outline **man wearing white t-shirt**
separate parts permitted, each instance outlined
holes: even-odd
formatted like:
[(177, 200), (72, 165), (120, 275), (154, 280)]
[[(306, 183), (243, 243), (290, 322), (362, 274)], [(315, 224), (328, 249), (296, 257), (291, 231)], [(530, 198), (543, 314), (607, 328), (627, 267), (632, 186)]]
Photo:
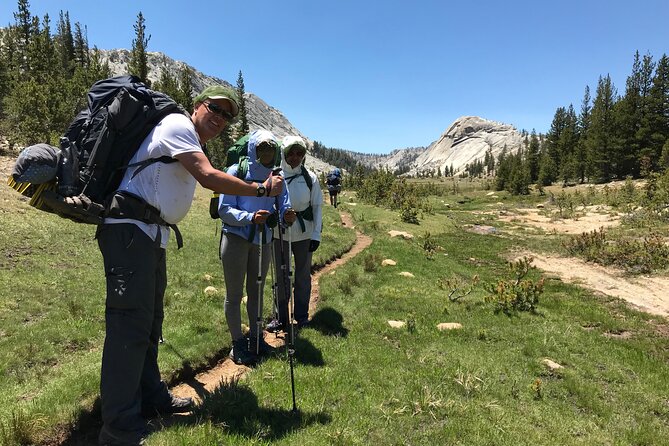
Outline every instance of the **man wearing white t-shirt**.
[(193, 199), (196, 183), (215, 192), (251, 196), (276, 196), (283, 189), (283, 179), (279, 176), (270, 177), (263, 183), (248, 183), (214, 168), (202, 150), (205, 143), (219, 134), (239, 112), (236, 94), (232, 89), (217, 85), (207, 88), (194, 99), (194, 110), (190, 117), (179, 113), (171, 114), (162, 119), (145, 139), (129, 164), (162, 157), (169, 157), (179, 162), (153, 162), (144, 167), (128, 169), (112, 201), (113, 218), (107, 218), (98, 228), (96, 236), (103, 257), (107, 286), (106, 309), (106, 334), (102, 360), (100, 393), (103, 426), (99, 438), (100, 445), (140, 445), (147, 434), (146, 416), (191, 411), (193, 399), (173, 397), (161, 380), (157, 360), (159, 338), (162, 330), (164, 293), (166, 288), (166, 248), (170, 231), (187, 214)]

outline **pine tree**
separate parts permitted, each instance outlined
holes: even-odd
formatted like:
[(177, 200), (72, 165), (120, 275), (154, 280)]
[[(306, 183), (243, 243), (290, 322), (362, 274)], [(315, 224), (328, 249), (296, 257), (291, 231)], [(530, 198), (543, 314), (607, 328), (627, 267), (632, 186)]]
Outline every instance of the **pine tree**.
[(59, 19), (57, 26), (57, 32), (54, 38), (56, 51), (60, 60), (60, 65), (62, 70), (65, 75), (70, 76), (74, 73), (74, 41), (69, 17), (69, 13), (60, 10)]
[(537, 180), (537, 184), (541, 187), (550, 185), (557, 179), (558, 175), (558, 168), (553, 159), (546, 150), (542, 149), (540, 157), (539, 166), (539, 171)]
[(16, 38), (16, 60), (18, 70), (23, 73), (29, 70), (29, 62), (28, 47), (32, 39), (34, 33), (35, 21), (32, 16), (29, 9), (29, 2), (26, 0), (18, 0), (18, 11), (13, 14), (15, 20)]
[(586, 86), (578, 119), (578, 142), (575, 156), (576, 170), (575, 174), (580, 183), (584, 183), (588, 170), (588, 156), (587, 139), (589, 134), (589, 130), (591, 122), (591, 112), (592, 108), (591, 101), (590, 90), (589, 86)]
[(111, 76), (111, 70), (108, 61), (103, 62), (99, 49), (94, 45), (86, 71), (87, 79), (86, 86), (89, 87), (97, 80), (107, 78)]
[(148, 78), (148, 57), (147, 50), (151, 35), (146, 36), (146, 29), (144, 16), (140, 10), (137, 17), (137, 20), (133, 27), (135, 31), (135, 38), (133, 39), (130, 60), (127, 65), (127, 72), (136, 76), (149, 86), (150, 86), (150, 82)]
[(620, 161), (615, 158), (615, 123), (613, 110), (617, 97), (617, 93), (609, 75), (604, 78), (600, 77), (592, 110), (590, 131), (588, 135), (587, 144), (590, 160), (588, 165), (591, 170), (588, 174), (595, 182), (605, 182), (611, 180), (616, 169), (616, 163)]
[(161, 59), (161, 63), (160, 76), (158, 80), (153, 87), (154, 89), (162, 92), (174, 99), (178, 96), (179, 90), (179, 86), (176, 78), (171, 73), (167, 64), (167, 58), (164, 54)]
[(509, 156), (510, 166), (510, 177), (506, 189), (509, 192), (514, 195), (525, 195), (529, 194), (530, 176), (527, 164), (523, 158), (523, 151), (516, 153)]
[(636, 140), (639, 147), (638, 157), (639, 157), (638, 163), (641, 164), (642, 160), (650, 160), (653, 158), (652, 139), (653, 129), (652, 131), (651, 104), (650, 94), (653, 82), (653, 74), (655, 70), (655, 64), (651, 55), (647, 54), (643, 58), (639, 72), (639, 83), (640, 105), (639, 127), (636, 133)]
[(527, 146), (526, 155), (526, 159), (528, 172), (530, 179), (530, 183), (536, 182), (538, 175), (539, 169), (540, 149), (540, 145), (538, 137), (535, 129), (533, 129), (529, 137), (529, 142)]
[(649, 140), (649, 148), (653, 161), (657, 160), (661, 157), (662, 151), (669, 137), (669, 58), (665, 53), (658, 61), (649, 94), (648, 102), (649, 106), (648, 121), (651, 133)]
[(556, 166), (560, 165), (561, 152), (560, 143), (560, 139), (566, 125), (566, 109), (563, 107), (558, 107), (555, 113), (549, 130), (546, 135), (546, 142), (544, 146), (544, 151), (552, 158), (553, 162)]
[[(9, 29), (0, 29), (0, 105), (1, 105), (4, 97), (5, 97), (9, 90), (10, 78), (9, 72), (11, 60), (9, 54), (9, 50), (6, 45), (9, 39)], [(0, 121), (2, 118), (2, 107), (0, 106)]]
[(247, 113), (245, 100), (244, 96), (245, 92), (244, 80), (243, 79), (242, 71), (240, 70), (238, 75), (237, 84), (237, 92), (239, 104), (239, 116), (240, 116), (239, 120), (241, 128), (240, 129), (241, 134), (244, 135), (249, 132), (249, 126)]
[[(641, 93), (642, 75), (642, 62), (638, 50), (635, 54), (631, 74), (627, 77), (625, 95), (615, 104), (615, 114), (617, 135), (616, 147), (620, 153), (616, 156), (621, 161), (617, 168), (616, 176), (621, 177), (629, 175), (638, 176), (641, 148), (638, 136), (642, 121), (643, 101)], [(647, 159), (647, 155), (643, 155), (643, 159)]]
[(507, 154), (506, 147), (504, 147), (498, 156), (497, 165), (495, 180), (495, 190), (501, 191), (506, 189), (511, 177), (511, 170), (512, 166), (508, 155)]
[(571, 103), (566, 112), (564, 126), (558, 142), (560, 155), (560, 164), (558, 165), (563, 185), (566, 186), (571, 180), (575, 179), (577, 175), (576, 164), (576, 157), (575, 153), (577, 149), (578, 141), (578, 127), (577, 118), (573, 107)]
[(177, 96), (174, 99), (186, 109), (186, 110), (192, 111), (193, 87), (193, 74), (192, 70), (188, 65), (184, 64), (179, 71), (179, 87)]
[(76, 22), (75, 24), (74, 43), (74, 59), (76, 64), (81, 67), (88, 67), (90, 60), (90, 55), (86, 29), (88, 28), (84, 27), (84, 31), (83, 32), (80, 23)]

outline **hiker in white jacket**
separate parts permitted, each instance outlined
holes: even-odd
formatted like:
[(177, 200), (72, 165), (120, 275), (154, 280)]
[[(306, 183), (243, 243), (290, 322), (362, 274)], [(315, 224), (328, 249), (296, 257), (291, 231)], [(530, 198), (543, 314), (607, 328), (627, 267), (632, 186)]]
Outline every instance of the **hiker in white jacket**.
[[(291, 204), (297, 215), (297, 221), (287, 229), (283, 236), (284, 252), (288, 253), (288, 242), (290, 241), (294, 265), (291, 269), (294, 273), (294, 318), (299, 328), (305, 328), (309, 322), (309, 305), (311, 290), (311, 276), (312, 254), (319, 246), (321, 240), (323, 195), (316, 175), (303, 166), (306, 150), (306, 143), (301, 137), (288, 135), (281, 140), (282, 154), (282, 170), (281, 174), (284, 178), (284, 184), (287, 188)], [(288, 303), (285, 298), (283, 278), (281, 268), (281, 246), (277, 227), (274, 231), (274, 250), (278, 289), (278, 318), (270, 322), (267, 327), (268, 331), (288, 330)]]

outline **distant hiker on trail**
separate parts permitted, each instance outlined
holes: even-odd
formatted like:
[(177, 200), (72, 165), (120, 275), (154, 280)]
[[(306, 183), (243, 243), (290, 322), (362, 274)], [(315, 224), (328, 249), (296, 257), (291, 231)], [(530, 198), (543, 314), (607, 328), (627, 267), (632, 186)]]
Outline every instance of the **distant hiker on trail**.
[(247, 182), (213, 168), (203, 151), (205, 143), (219, 134), (239, 112), (236, 94), (224, 86), (210, 86), (194, 98), (194, 109), (190, 117), (180, 113), (169, 114), (160, 121), (144, 140), (131, 162), (164, 156), (176, 159), (173, 163), (154, 162), (148, 165), (135, 176), (136, 168), (128, 168), (114, 198), (126, 218), (106, 218), (98, 228), (96, 236), (103, 257), (107, 291), (105, 316), (106, 334), (102, 359), (100, 394), (103, 425), (98, 439), (101, 445), (139, 445), (148, 434), (146, 416), (186, 412), (193, 408), (193, 399), (174, 397), (161, 379), (157, 360), (159, 338), (162, 332), (164, 296), (167, 282), (166, 271), (166, 247), (170, 232), (168, 226), (145, 222), (137, 213), (138, 209), (156, 208), (165, 223), (176, 224), (187, 214), (193, 199), (196, 183), (217, 192), (254, 196), (285, 194), (282, 179), (269, 178), (262, 184)]
[[(264, 196), (250, 198), (228, 193), (222, 194), (219, 199), (219, 214), (223, 222), (220, 252), (226, 285), (225, 314), (233, 345), (230, 356), (236, 364), (251, 365), (258, 361), (257, 349), (261, 355), (270, 353), (274, 350), (264, 339), (261, 323), (262, 311), (262, 292), (270, 260), (270, 244), (272, 240), (269, 217), (273, 216), (276, 225), (275, 203), (279, 203), (279, 217), (291, 225), (296, 219), (296, 215), (291, 206), (287, 191), (284, 189), (277, 199)], [(274, 135), (266, 130), (256, 130), (249, 135), (247, 148), (248, 168), (244, 176), (247, 180), (262, 181), (271, 176), (275, 167), (279, 165), (280, 155), (278, 143)], [(250, 331), (248, 340), (243, 334), (241, 324), (241, 303), (246, 279), (247, 309)], [(241, 159), (239, 164), (232, 165), (227, 171), (232, 175), (237, 175), (241, 165)]]
[[(294, 291), (294, 317), (298, 329), (309, 325), (309, 304), (311, 292), (311, 277), (312, 253), (318, 249), (321, 240), (323, 196), (320, 185), (315, 174), (305, 168), (303, 163), (306, 155), (306, 144), (303, 139), (297, 136), (287, 136), (282, 139), (282, 170), (291, 203), (297, 214), (297, 223), (288, 228), (283, 238), (284, 242), (283, 251), (287, 253), (291, 251), (294, 258)], [(278, 318), (270, 322), (267, 327), (268, 331), (288, 331), (288, 301), (285, 297), (285, 283), (280, 266), (282, 262), (280, 241), (278, 232), (281, 228), (274, 228), (274, 251), (278, 290), (277, 296)], [(287, 249), (290, 241), (291, 250)]]
[(336, 208), (337, 206), (337, 196), (341, 190), (341, 172), (339, 168), (333, 168), (327, 175), (326, 179), (326, 183), (329, 194), (330, 200), (330, 204)]

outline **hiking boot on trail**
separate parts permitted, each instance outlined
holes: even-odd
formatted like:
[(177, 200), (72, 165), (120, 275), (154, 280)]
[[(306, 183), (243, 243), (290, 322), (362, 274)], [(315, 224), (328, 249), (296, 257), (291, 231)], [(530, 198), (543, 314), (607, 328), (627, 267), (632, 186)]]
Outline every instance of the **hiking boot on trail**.
[[(250, 351), (249, 351), (247, 338), (244, 337), (240, 339), (232, 342), (233, 346), (230, 352), (229, 356), (236, 364), (241, 365), (251, 366), (257, 363), (258, 357)], [(255, 343), (254, 346), (255, 349)]]
[(272, 321), (271, 321), (267, 324), (266, 329), (269, 332), (273, 332), (275, 333), (281, 331), (285, 331), (285, 324), (277, 319), (272, 319)]
[(170, 393), (169, 395), (170, 399), (163, 404), (142, 406), (142, 414), (146, 417), (152, 417), (158, 415), (165, 415), (185, 413), (191, 412), (195, 405), (193, 399), (189, 397), (183, 398), (175, 396)]
[(257, 337), (250, 337), (248, 346), (250, 351), (254, 354), (258, 354), (255, 348), (259, 347), (259, 356), (266, 356), (275, 353), (277, 349), (266, 342), (263, 335), (261, 335), (259, 341), (259, 346), (257, 346)]

